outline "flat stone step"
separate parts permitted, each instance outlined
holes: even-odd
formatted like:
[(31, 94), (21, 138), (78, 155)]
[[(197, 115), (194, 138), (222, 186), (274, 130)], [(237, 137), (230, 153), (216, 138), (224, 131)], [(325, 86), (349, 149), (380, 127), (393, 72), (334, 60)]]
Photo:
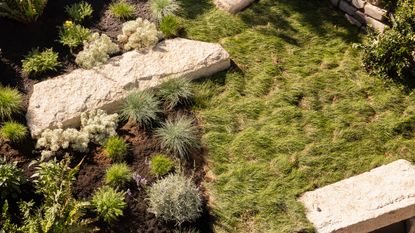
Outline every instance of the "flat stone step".
[(254, 2), (256, 0), (214, 0), (215, 5), (219, 8), (224, 10), (230, 13), (234, 14), (244, 9)]
[(33, 137), (38, 136), (45, 128), (56, 128), (60, 123), (64, 127), (77, 127), (80, 123), (80, 116), (82, 112), (98, 109), (103, 109), (110, 113), (116, 111), (129, 90), (134, 89), (144, 90), (159, 85), (162, 81), (180, 76), (192, 79), (208, 76), (230, 67), (230, 58), (228, 53), (218, 44), (209, 43), (177, 38), (159, 43), (156, 47), (147, 52), (130, 51), (120, 56), (110, 59), (109, 63), (89, 70), (78, 69), (64, 75), (35, 84), (29, 102), (26, 118)]
[(301, 196), (299, 200), (303, 203), (307, 210), (307, 217), (314, 225), (318, 233), (366, 233), (410, 218), (415, 216), (415, 166), (405, 160), (398, 160), (389, 164), (374, 169), (370, 171), (306, 193)]

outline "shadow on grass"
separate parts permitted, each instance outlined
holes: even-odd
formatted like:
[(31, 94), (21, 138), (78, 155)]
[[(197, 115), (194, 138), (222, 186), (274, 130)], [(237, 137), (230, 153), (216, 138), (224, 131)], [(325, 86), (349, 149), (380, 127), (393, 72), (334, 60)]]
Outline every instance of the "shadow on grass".
[(197, 16), (202, 14), (208, 10), (213, 7), (213, 5), (211, 1), (207, 0), (179, 0), (180, 3), (182, 7), (182, 10), (181, 15), (184, 17), (191, 19), (195, 19)]

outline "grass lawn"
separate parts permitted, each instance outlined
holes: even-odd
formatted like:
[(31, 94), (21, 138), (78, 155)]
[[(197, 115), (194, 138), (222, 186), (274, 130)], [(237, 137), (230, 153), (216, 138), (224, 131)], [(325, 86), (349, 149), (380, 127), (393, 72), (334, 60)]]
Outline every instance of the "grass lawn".
[(415, 96), (400, 85), (370, 76), (361, 67), (361, 54), (351, 46), (359, 42), (362, 36), (355, 27), (349, 25), (343, 15), (332, 8), (328, 0), (261, 0), (245, 11), (234, 16), (215, 9), (208, 0), (184, 0), (187, 37), (198, 40), (220, 43), (230, 53), (236, 67), (196, 84), (197, 98), (197, 111), (205, 127), (203, 142), (209, 150), (209, 175), (213, 180), (206, 184), (210, 192), (213, 211), (218, 218), (214, 229), (219, 232), (313, 232), (311, 224), (306, 220), (303, 207), (297, 200), (302, 193), (366, 171), (377, 166), (402, 158), (414, 161)]

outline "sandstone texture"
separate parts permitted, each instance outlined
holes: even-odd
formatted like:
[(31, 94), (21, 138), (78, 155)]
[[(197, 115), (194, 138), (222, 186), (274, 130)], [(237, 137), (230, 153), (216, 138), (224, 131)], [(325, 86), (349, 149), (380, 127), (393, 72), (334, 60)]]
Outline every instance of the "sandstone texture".
[(222, 9), (230, 13), (234, 14), (244, 9), (254, 2), (256, 0), (214, 0), (214, 2), (217, 7)]
[(415, 166), (405, 160), (399, 160), (392, 163), (377, 168), (370, 171), (318, 189), (314, 191), (306, 192), (300, 199), (307, 209), (307, 217), (314, 225), (318, 233), (366, 233), (415, 216)]
[(35, 84), (30, 99), (26, 117), (32, 136), (37, 137), (45, 128), (54, 128), (60, 125), (64, 127), (76, 127), (80, 125), (80, 113), (97, 109), (104, 109), (110, 113), (118, 110), (121, 101), (131, 89), (145, 89), (157, 86), (165, 80), (181, 76), (192, 79), (211, 75), (219, 71), (226, 69), (230, 66), (229, 54), (218, 44), (214, 44), (177, 38), (159, 43), (156, 47), (147, 52), (130, 51), (120, 56), (110, 59), (109, 63), (89, 70), (81, 69), (74, 70), (70, 73)]

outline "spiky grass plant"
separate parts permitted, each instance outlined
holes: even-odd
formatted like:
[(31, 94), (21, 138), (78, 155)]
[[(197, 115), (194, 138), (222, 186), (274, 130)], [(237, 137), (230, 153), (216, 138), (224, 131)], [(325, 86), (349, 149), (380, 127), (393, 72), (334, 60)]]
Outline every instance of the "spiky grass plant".
[(118, 164), (113, 164), (106, 172), (105, 179), (105, 183), (113, 187), (118, 187), (122, 188), (123, 187), (129, 182), (132, 180), (132, 172), (128, 165), (125, 163), (122, 163)]
[(160, 97), (167, 109), (171, 110), (175, 107), (180, 104), (187, 104), (190, 102), (194, 95), (192, 89), (191, 84), (189, 80), (184, 78), (179, 78), (175, 79), (171, 79), (161, 84), (157, 94)]
[(161, 127), (156, 130), (155, 135), (158, 139), (160, 143), (161, 148), (179, 157), (182, 161), (188, 160), (191, 151), (200, 147), (200, 145), (197, 136), (198, 129), (193, 125), (193, 120), (183, 116), (179, 116), (173, 120), (167, 120)]
[(0, 118), (9, 118), (15, 113), (19, 113), (22, 109), (22, 103), (23, 99), (21, 94), (15, 89), (7, 87), (0, 87)]
[(120, 114), (122, 118), (127, 119), (131, 122), (143, 127), (151, 125), (154, 121), (158, 119), (158, 115), (161, 111), (160, 107), (160, 103), (156, 97), (152, 93), (148, 91), (134, 91), (129, 94), (126, 99), (121, 109), (121, 114)]
[(26, 127), (23, 125), (19, 123), (11, 121), (12, 122), (5, 122), (1, 128), (0, 131), (0, 135), (5, 139), (14, 142), (18, 142), (23, 140), (27, 134), (28, 131)]
[(163, 176), (165, 175), (174, 169), (174, 162), (167, 156), (162, 154), (158, 154), (154, 156), (153, 156), (151, 160), (150, 166), (152, 173), (158, 176)]
[(105, 186), (98, 189), (98, 190), (94, 195), (92, 199), (92, 203), (95, 208), (97, 213), (99, 217), (103, 219), (104, 221), (109, 223), (115, 221), (118, 217), (123, 215), (123, 210), (126, 206), (125, 199), (125, 195), (126, 193), (122, 191), (118, 191), (111, 187)]
[(125, 20), (129, 19), (134, 18), (135, 14), (135, 6), (129, 3), (124, 0), (120, 0), (120, 1), (112, 3), (109, 7), (111, 14), (117, 18)]
[(180, 9), (181, 8), (179, 3), (175, 0), (151, 0), (150, 2), (150, 6), (153, 16), (159, 20), (168, 15), (175, 15)]
[(171, 15), (167, 15), (161, 19), (159, 26), (160, 30), (163, 34), (165, 38), (170, 38), (178, 36), (179, 32), (181, 28), (181, 23), (178, 17)]
[(104, 145), (104, 150), (107, 156), (110, 158), (114, 161), (121, 161), (124, 159), (128, 152), (128, 146), (126, 142), (122, 138), (117, 136), (113, 136), (108, 139)]
[(71, 19), (78, 23), (80, 23), (85, 19), (91, 16), (93, 12), (93, 9), (90, 3), (83, 1), (82, 2), (76, 3), (69, 5), (65, 6), (65, 10), (67, 14), (71, 17)]

